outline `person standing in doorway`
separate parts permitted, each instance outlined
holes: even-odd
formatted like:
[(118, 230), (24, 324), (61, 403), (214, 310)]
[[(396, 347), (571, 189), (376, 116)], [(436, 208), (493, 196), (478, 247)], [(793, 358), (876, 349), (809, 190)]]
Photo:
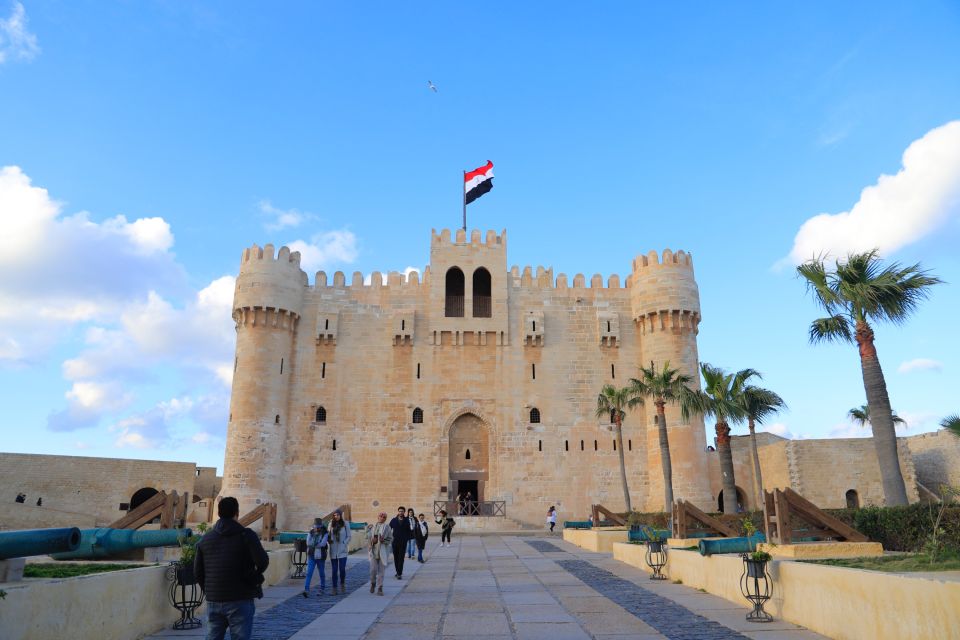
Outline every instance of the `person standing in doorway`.
[(306, 538), (307, 546), (307, 570), (302, 597), (309, 598), (309, 590), (314, 570), (318, 568), (320, 583), (319, 595), (324, 593), (326, 580), (325, 571), (325, 562), (327, 558), (328, 546), (328, 531), (321, 518), (316, 518)]
[(466, 515), (476, 515), (476, 509), (471, 491), (467, 491), (465, 495), (466, 511)]
[(333, 594), (337, 594), (338, 577), (341, 594), (345, 594), (345, 574), (349, 543), (351, 536), (349, 523), (343, 519), (342, 511), (338, 509), (333, 513), (328, 534), (328, 541), (332, 572), (331, 579), (331, 589)]
[(416, 540), (417, 520), (415, 511), (412, 507), (407, 509), (407, 518), (411, 531), (410, 538), (407, 545), (407, 557), (413, 560), (416, 547)]
[(444, 510), (439, 511), (440, 518), (435, 521), (441, 526), (441, 547), (446, 546), (452, 546), (450, 542), (451, 531), (455, 524), (454, 518), (448, 516), (447, 512)]
[(400, 505), (396, 516), (390, 521), (389, 525), (393, 534), (392, 549), (397, 579), (402, 579), (403, 568), (407, 544), (412, 534), (406, 514), (406, 509)]
[(458, 509), (458, 515), (464, 515), (466, 507), (465, 506), (465, 498), (463, 493), (459, 493), (457, 497)]
[(195, 575), (206, 596), (208, 629), (207, 640), (223, 640), (229, 626), (231, 640), (251, 640), (255, 609), (254, 598), (262, 598), (263, 573), (268, 567), (269, 559), (256, 533), (238, 523), (239, 504), (236, 498), (224, 497), (218, 504), (219, 521), (201, 539), (197, 545), (194, 566)]
[(415, 540), (418, 554), (418, 562), (422, 563), (424, 562), (423, 553), (429, 533), (428, 526), (424, 513), (420, 513), (415, 532), (416, 536)]
[(555, 506), (551, 506), (548, 510), (546, 520), (550, 533), (553, 533), (556, 525), (557, 519), (557, 512)]
[(380, 512), (377, 523), (367, 526), (367, 541), (368, 557), (370, 565), (370, 594), (376, 590), (377, 595), (383, 596), (383, 581), (390, 554), (393, 537), (392, 528), (386, 523), (387, 513)]

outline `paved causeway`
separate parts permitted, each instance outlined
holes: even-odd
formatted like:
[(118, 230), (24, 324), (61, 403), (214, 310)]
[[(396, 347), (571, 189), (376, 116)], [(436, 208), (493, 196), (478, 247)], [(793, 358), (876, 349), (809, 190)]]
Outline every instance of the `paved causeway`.
[[(458, 537), (451, 548), (439, 548), (432, 539), (428, 547), (432, 550), (425, 565), (407, 560), (404, 580), (397, 581), (389, 570), (382, 598), (368, 593), (366, 556), (358, 553), (348, 561), (348, 596), (300, 597), (300, 580), (267, 589), (266, 597), (260, 601), (253, 634), (256, 640), (404, 640), (408, 639), (545, 640), (731, 640), (748, 638), (758, 640), (816, 640), (824, 637), (780, 620), (769, 624), (747, 623), (744, 618), (747, 608), (682, 585), (650, 581), (646, 573), (612, 559), (611, 555), (587, 552), (556, 538), (542, 538), (487, 535)], [(203, 629), (190, 632), (162, 631), (151, 638), (162, 639), (204, 636)]]

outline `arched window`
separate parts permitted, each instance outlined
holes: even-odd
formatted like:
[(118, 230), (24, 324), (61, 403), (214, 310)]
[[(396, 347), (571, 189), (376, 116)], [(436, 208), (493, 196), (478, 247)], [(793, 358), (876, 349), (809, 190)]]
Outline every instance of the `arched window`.
[(149, 499), (158, 493), (157, 489), (150, 487), (145, 487), (136, 491), (132, 496), (129, 503), (129, 510), (134, 510)]
[(492, 317), (491, 276), (489, 272), (485, 268), (481, 267), (474, 271), (473, 276), (473, 316), (487, 318)]
[(423, 410), (417, 406), (413, 411), (412, 422), (418, 424), (423, 422)]
[(471, 453), (469, 449), (467, 449), (465, 454), (465, 458), (466, 460), (470, 460), (471, 458)]
[(326, 423), (326, 411), (323, 406), (319, 406), (316, 411), (315, 421), (319, 423)]
[(463, 271), (457, 267), (452, 267), (446, 272), (445, 283), (445, 317), (464, 317), (465, 277)]
[(532, 408), (530, 411), (530, 417), (529, 419), (530, 423), (540, 423), (541, 419), (540, 411), (536, 408)]
[(848, 509), (859, 509), (859, 499), (858, 494), (856, 490), (851, 489), (847, 491), (845, 495), (846, 501), (846, 505)]

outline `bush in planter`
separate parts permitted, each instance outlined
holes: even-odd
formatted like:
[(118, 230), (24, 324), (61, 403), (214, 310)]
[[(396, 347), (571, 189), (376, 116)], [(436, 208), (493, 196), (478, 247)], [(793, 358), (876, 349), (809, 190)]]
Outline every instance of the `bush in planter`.
[(208, 528), (206, 523), (200, 523), (196, 528), (199, 533), (183, 538), (179, 541), (181, 552), (181, 556), (179, 560), (173, 562), (176, 566), (176, 576), (178, 584), (193, 584), (197, 581), (194, 572), (194, 561), (196, 557), (196, 547), (197, 545)]

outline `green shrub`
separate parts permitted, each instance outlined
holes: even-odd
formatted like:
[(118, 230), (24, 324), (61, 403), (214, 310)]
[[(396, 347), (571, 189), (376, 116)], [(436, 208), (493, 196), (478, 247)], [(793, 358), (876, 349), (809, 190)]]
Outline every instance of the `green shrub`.
[[(917, 503), (900, 507), (883, 507), (871, 506), (858, 509), (828, 510), (828, 512), (867, 536), (873, 541), (880, 542), (886, 550), (914, 552), (922, 551), (928, 542), (933, 531), (940, 505)], [(940, 523), (941, 533), (939, 539), (945, 549), (960, 550), (960, 507), (946, 507)]]

